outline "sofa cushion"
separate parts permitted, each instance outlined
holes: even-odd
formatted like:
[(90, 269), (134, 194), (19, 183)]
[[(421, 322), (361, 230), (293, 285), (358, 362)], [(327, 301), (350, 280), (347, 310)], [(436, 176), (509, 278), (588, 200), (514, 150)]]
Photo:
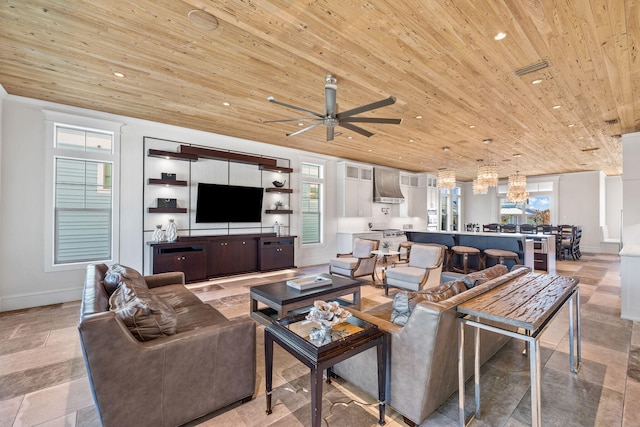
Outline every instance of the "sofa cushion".
[(505, 265), (501, 264), (496, 265), (491, 267), (483, 270), (471, 273), (466, 275), (462, 280), (469, 289), (493, 279), (499, 276), (506, 274), (509, 270)]
[(399, 280), (405, 282), (416, 284), (420, 284), (424, 278), (427, 271), (425, 268), (407, 266), (392, 268), (386, 270), (386, 274), (387, 278)]
[(203, 302), (193, 293), (183, 285), (179, 284), (167, 285), (154, 288), (150, 288), (150, 292), (159, 296), (175, 310), (179, 309), (179, 308), (203, 304)]
[(366, 258), (371, 256), (371, 252), (373, 249), (373, 241), (369, 240), (356, 238), (354, 242), (353, 252), (352, 253), (354, 258)]
[(200, 303), (202, 304), (187, 306), (176, 309), (177, 319), (177, 333), (180, 334), (199, 329), (203, 327), (214, 325), (230, 323), (231, 321), (227, 319), (224, 315), (215, 308), (208, 304)]
[(438, 302), (442, 301), (467, 290), (466, 285), (461, 281), (451, 281), (426, 290), (414, 292), (398, 292), (394, 297), (393, 304), (393, 308), (390, 321), (404, 327), (416, 305), (423, 301)]
[(128, 279), (132, 282), (144, 288), (148, 287), (142, 275), (134, 269), (120, 264), (114, 264), (108, 268), (104, 278), (103, 285), (108, 295), (111, 296), (113, 293), (124, 279)]
[(123, 322), (138, 341), (149, 341), (162, 336), (175, 335), (177, 326), (177, 315), (173, 308), (160, 297), (134, 281), (124, 277), (110, 298), (110, 308)]
[(354, 257), (340, 257), (336, 258), (331, 258), (330, 262), (333, 267), (349, 270), (354, 269), (359, 260)]

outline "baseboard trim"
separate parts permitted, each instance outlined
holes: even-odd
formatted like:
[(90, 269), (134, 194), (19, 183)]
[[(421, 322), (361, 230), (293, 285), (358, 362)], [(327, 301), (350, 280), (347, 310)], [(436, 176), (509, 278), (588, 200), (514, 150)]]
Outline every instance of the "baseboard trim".
[(0, 312), (23, 309), (47, 305), (76, 301), (82, 298), (83, 287), (74, 287), (76, 288), (59, 289), (54, 291), (42, 292), (37, 292), (21, 294), (5, 296), (0, 297)]

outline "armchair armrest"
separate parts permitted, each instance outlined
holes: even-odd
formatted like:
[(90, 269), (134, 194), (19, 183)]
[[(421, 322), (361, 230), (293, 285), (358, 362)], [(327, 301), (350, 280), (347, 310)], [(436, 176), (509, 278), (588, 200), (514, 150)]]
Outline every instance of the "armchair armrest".
[(336, 257), (352, 257), (352, 252), (348, 253), (337, 253)]

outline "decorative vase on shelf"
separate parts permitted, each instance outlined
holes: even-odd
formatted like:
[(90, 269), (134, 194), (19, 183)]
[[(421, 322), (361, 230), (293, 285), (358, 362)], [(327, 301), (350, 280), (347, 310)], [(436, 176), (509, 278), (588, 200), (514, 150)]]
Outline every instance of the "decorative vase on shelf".
[(165, 233), (162, 229), (162, 225), (156, 225), (156, 230), (153, 232), (152, 239), (155, 242), (161, 242), (163, 241), (165, 237)]
[(168, 242), (173, 242), (178, 239), (177, 238), (177, 228), (174, 219), (169, 219), (169, 223), (166, 230), (166, 237)]

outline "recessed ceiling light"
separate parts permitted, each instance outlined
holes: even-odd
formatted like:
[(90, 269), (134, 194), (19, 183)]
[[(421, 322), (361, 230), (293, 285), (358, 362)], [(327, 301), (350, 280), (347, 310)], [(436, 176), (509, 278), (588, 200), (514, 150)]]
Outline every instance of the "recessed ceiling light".
[(216, 17), (207, 12), (203, 10), (191, 10), (188, 14), (189, 20), (197, 27), (204, 30), (211, 30), (216, 29), (218, 25), (218, 21)]
[(421, 119), (424, 117), (420, 115), (419, 115), (415, 117), (417, 118), (415, 119)]
[(346, 138), (351, 139), (352, 139), (352, 136), (349, 136)]
[(472, 129), (476, 127), (475, 125), (470, 125), (469, 128)]
[(494, 40), (498, 41), (504, 39), (506, 37), (506, 33), (502, 32), (498, 32), (494, 37)]
[(451, 150), (450, 147), (448, 147), (446, 146), (441, 149), (445, 152), (449, 152)]
[(568, 127), (571, 128), (575, 126), (574, 124), (569, 124)]
[(230, 106), (230, 103), (228, 102), (223, 102), (222, 104), (225, 106)]
[(409, 139), (409, 142), (412, 143), (415, 141), (413, 139)]
[(371, 148), (370, 150), (369, 148), (368, 152), (372, 152)]
[(303, 123), (298, 123), (298, 126), (303, 126)]
[(121, 72), (113, 72), (113, 75), (119, 78), (124, 78), (125, 76), (125, 74)]
[(536, 79), (531, 82), (531, 83), (535, 85), (542, 83), (543, 80), (541, 79)]
[(559, 109), (562, 107), (560, 105), (556, 105), (551, 108), (555, 109)]

